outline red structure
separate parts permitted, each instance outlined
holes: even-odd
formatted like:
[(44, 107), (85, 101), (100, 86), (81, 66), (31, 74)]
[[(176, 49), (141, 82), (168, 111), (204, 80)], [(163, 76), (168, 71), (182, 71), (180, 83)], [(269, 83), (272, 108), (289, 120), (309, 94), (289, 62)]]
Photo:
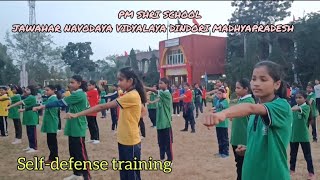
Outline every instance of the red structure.
[(166, 77), (170, 79), (171, 83), (180, 84), (184, 82), (193, 83), (200, 83), (202, 77), (206, 72), (208, 76), (224, 74), (224, 67), (226, 52), (226, 37), (217, 37), (213, 36), (201, 35), (191, 34), (193, 35), (189, 35), (177, 38), (159, 42), (159, 61), (160, 77)]

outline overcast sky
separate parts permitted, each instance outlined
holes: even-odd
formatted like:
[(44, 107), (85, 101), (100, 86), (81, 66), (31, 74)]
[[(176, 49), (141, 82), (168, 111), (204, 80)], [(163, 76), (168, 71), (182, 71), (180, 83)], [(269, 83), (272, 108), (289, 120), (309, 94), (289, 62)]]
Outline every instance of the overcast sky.
[[(115, 24), (120, 24), (124, 23), (129, 24), (143, 24), (162, 23), (166, 24), (167, 20), (162, 19), (148, 20), (126, 19), (119, 20), (117, 17), (119, 10), (132, 10), (136, 11), (141, 10), (199, 10), (203, 18), (197, 21), (201, 24), (226, 24), (234, 9), (231, 6), (231, 2), (225, 1), (210, 1), (201, 2), (197, 1), (191, 2), (175, 1), (161, 1), (147, 2), (139, 1), (133, 2), (87, 1), (80, 2), (70, 1), (67, 2), (59, 1), (52, 2), (48, 1), (36, 2), (36, 18), (37, 24), (61, 24), (61, 26), (68, 24), (112, 24), (115, 28)], [(116, 33), (114, 27), (114, 33), (62, 33), (52, 34), (55, 42), (57, 46), (65, 46), (69, 42), (92, 42), (92, 47), (94, 54), (92, 60), (102, 59), (108, 55), (117, 54), (124, 54), (124, 51), (129, 52), (131, 48), (142, 50), (148, 50), (149, 45), (154, 49), (158, 49), (159, 41), (166, 39), (166, 33), (152, 33), (148, 34), (144, 33)], [(28, 1), (0, 1), (0, 43), (4, 43), (5, 32), (11, 30), (12, 24), (27, 24), (29, 20)], [(292, 6), (291, 11), (295, 18), (302, 17), (304, 9), (306, 13), (320, 11), (320, 2), (316, 1), (295, 1)], [(185, 33), (169, 33), (169, 39), (183, 35), (188, 35)], [(186, 20), (180, 20), (182, 24), (188, 24), (192, 25), (192, 20), (184, 19)], [(284, 20), (284, 23), (290, 22), (292, 16)], [(212, 35), (221, 36), (225, 36), (225, 34), (215, 33)], [(172, 19), (169, 23), (176, 24), (177, 20)]]

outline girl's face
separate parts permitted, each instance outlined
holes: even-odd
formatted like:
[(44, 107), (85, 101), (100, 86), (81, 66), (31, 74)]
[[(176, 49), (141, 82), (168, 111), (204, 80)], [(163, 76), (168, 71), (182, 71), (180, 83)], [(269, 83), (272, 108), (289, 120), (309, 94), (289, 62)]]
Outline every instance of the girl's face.
[(309, 93), (313, 92), (313, 88), (311, 86), (307, 86), (306, 91)]
[(167, 89), (167, 85), (162, 81), (159, 81), (159, 87), (162, 91), (163, 90)]
[(251, 84), (251, 88), (255, 97), (261, 98), (268, 97), (274, 95), (276, 90), (277, 91), (280, 88), (281, 82), (280, 80), (275, 82), (269, 74), (268, 71), (265, 66), (260, 66), (262, 67), (254, 68), (252, 78), (250, 84)]
[(189, 86), (185, 85), (184, 87), (184, 91), (185, 89), (186, 91), (190, 89)]
[(221, 87), (222, 86), (222, 82), (220, 81), (216, 81), (216, 85), (217, 87)]
[(25, 88), (24, 92), (25, 90), (25, 95), (30, 95), (31, 94), (31, 90), (29, 88)]
[(237, 95), (237, 96), (242, 97), (248, 94), (248, 89), (247, 88), (243, 88), (239, 82), (236, 83), (236, 87), (235, 91)]
[(296, 94), (296, 101), (298, 105), (301, 105), (306, 102), (306, 99), (300, 94)]
[(17, 93), (17, 91), (14, 87), (11, 91), (15, 94)]
[(92, 90), (95, 89), (95, 85), (89, 83), (88, 86), (88, 90)]
[(128, 79), (123, 75), (120, 73), (118, 75), (118, 86), (125, 91), (126, 91), (132, 87), (133, 85), (133, 79), (129, 78), (131, 79)]
[(69, 87), (71, 91), (75, 91), (79, 89), (81, 85), (81, 82), (76, 81), (76, 80), (71, 78), (70, 80)]
[(45, 87), (45, 92), (47, 96), (50, 96), (55, 94), (55, 91), (47, 87)]
[(219, 99), (223, 99), (223, 93), (220, 91), (218, 91), (217, 94), (217, 96)]
[(2, 95), (6, 94), (6, 91), (4, 89), (0, 89), (0, 95)]

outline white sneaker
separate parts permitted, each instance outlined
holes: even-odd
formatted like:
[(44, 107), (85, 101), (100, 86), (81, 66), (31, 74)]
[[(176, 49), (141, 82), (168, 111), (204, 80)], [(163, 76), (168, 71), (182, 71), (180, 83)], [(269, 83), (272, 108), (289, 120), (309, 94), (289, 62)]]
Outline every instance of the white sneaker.
[(142, 137), (141, 135), (141, 140), (144, 139), (143, 135)]
[(152, 127), (156, 129), (158, 127), (156, 126)]
[(83, 177), (81, 176), (77, 176), (73, 174), (74, 175), (72, 175), (68, 177), (63, 179), (64, 180), (83, 180)]
[(85, 142), (89, 143), (93, 143), (95, 141), (93, 140), (88, 140)]
[(21, 143), (21, 139), (15, 139), (15, 141), (11, 143), (14, 144), (20, 144)]
[(39, 151), (32, 148), (29, 148), (31, 149), (25, 152), (28, 153), (34, 153)]
[(180, 114), (176, 115), (179, 117), (180, 117)]
[(28, 147), (24, 149), (22, 150), (24, 151), (28, 151), (32, 148)]
[(94, 144), (99, 144), (101, 142), (99, 140), (95, 140), (91, 143)]
[(61, 132), (63, 130), (57, 130), (57, 133)]

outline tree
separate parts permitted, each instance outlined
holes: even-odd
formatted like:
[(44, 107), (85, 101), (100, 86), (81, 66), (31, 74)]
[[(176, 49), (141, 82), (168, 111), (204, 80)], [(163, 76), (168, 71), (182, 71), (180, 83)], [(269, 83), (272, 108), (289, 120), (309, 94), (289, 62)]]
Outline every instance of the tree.
[(91, 42), (87, 42), (81, 43), (83, 42), (75, 43), (69, 42), (67, 46), (65, 47), (61, 57), (68, 66), (69, 64), (71, 71), (72, 71), (77, 74), (84, 71), (84, 70), (88, 70), (90, 72), (95, 70), (96, 66), (96, 65), (91, 59), (90, 61), (90, 56), (94, 54), (93, 53), (91, 47)]
[(14, 65), (12, 59), (8, 56), (7, 52), (7, 48), (4, 44), (3, 46), (0, 42), (0, 85), (8, 84), (12, 83), (13, 84), (18, 84), (19, 80), (19, 72), (18, 68)]
[[(49, 67), (54, 66), (61, 68), (64, 64), (60, 57), (61, 57), (61, 47), (53, 47), (54, 43), (50, 34), (42, 33), (19, 33), (11, 34), (7, 31), (6, 37), (6, 41), (8, 49), (8, 53), (11, 58), (17, 64), (20, 69), (23, 61), (26, 63), (26, 69), (28, 73), (29, 78), (27, 79), (32, 80), (36, 83), (41, 83), (49, 77)], [(40, 72), (42, 74), (36, 74)]]
[(295, 22), (294, 40), (296, 43), (296, 57), (297, 57), (296, 61), (296, 65), (297, 71), (299, 75), (299, 79), (306, 85), (306, 83), (312, 80), (320, 77), (320, 71), (319, 73), (320, 65), (320, 50), (319, 52), (320, 44), (320, 12), (315, 13), (310, 13), (306, 15), (307, 16)]
[(131, 67), (137, 74), (141, 75), (139, 71), (138, 62), (136, 57), (136, 53), (133, 48), (132, 48), (129, 55), (128, 59), (126, 63), (126, 66), (131, 66)]
[[(267, 59), (272, 60), (278, 60), (283, 62), (283, 57), (277, 59), (280, 52), (278, 41), (278, 37), (276, 33), (252, 33), (248, 34), (240, 33), (228, 33), (227, 44), (227, 53), (226, 72), (228, 79), (231, 79), (232, 84), (240, 78), (247, 78), (251, 76), (252, 70), (255, 64), (259, 61)], [(229, 24), (271, 24), (282, 20), (286, 17), (290, 15), (289, 9), (291, 6), (292, 2), (288, 1), (234, 1), (230, 4), (236, 8), (229, 20)], [(289, 63), (285, 63), (287, 67)]]
[(108, 83), (116, 83), (117, 81), (117, 75), (120, 69), (126, 66), (125, 65), (122, 61), (121, 61), (118, 59), (116, 55), (111, 55), (113, 56), (109, 56), (104, 59), (105, 66), (101, 69), (102, 74), (104, 78), (104, 79), (108, 80)]
[(150, 57), (150, 65), (149, 65), (147, 73), (146, 72), (145, 83), (146, 83), (151, 86), (152, 85), (157, 84), (159, 80), (160, 76), (159, 71), (158, 73), (157, 62), (157, 58), (153, 52), (151, 59)]

